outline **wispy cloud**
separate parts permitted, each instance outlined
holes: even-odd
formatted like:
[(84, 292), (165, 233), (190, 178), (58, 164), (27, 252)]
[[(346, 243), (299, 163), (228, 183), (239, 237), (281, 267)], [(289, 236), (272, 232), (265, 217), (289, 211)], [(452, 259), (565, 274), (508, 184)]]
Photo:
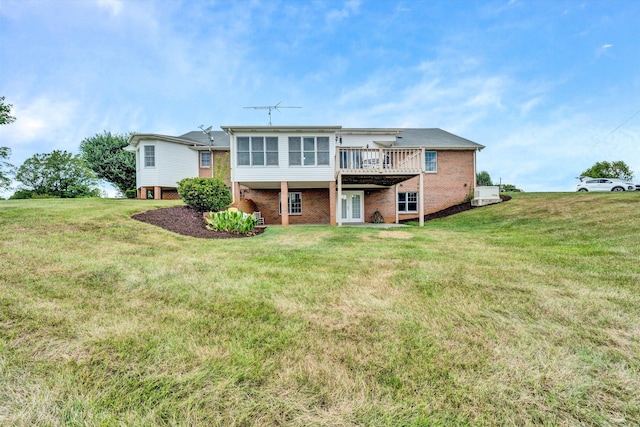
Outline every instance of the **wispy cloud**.
[(98, 6), (106, 9), (110, 11), (112, 15), (119, 15), (122, 10), (124, 5), (123, 4), (122, 0), (97, 0), (97, 2)]
[(340, 9), (332, 9), (326, 14), (328, 22), (334, 22), (341, 21), (353, 15), (358, 13), (359, 8), (361, 4), (361, 0), (349, 0), (344, 3), (344, 6)]
[(613, 46), (613, 44), (605, 44), (603, 45), (597, 49), (596, 54), (597, 57), (599, 57), (606, 54)]
[(14, 147), (39, 141), (50, 140), (52, 135), (61, 136), (59, 131), (70, 127), (76, 117), (77, 103), (71, 100), (59, 101), (43, 95), (35, 99), (26, 101), (19, 99), (14, 102), (13, 114), (18, 118), (12, 125), (0, 127), (0, 138), (6, 146)]

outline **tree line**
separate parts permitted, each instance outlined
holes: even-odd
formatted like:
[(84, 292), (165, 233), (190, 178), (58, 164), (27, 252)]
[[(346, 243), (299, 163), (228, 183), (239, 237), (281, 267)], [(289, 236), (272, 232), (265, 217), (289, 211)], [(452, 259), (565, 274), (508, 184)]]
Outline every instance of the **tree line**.
[[(61, 150), (55, 150), (50, 153), (38, 153), (29, 158), (20, 166), (16, 167), (8, 162), (12, 151), (7, 147), (0, 147), (0, 190), (9, 190), (13, 179), (20, 184), (11, 198), (18, 199), (46, 197), (74, 198), (79, 197), (99, 197), (98, 185), (100, 180), (110, 183), (123, 195), (129, 190), (136, 190), (135, 154), (122, 149), (128, 145), (129, 134), (120, 134), (103, 131), (103, 133), (83, 139), (80, 144), (80, 154), (74, 154)], [(17, 120), (11, 114), (12, 105), (5, 103), (5, 98), (0, 96), (0, 125), (7, 125)]]
[[(136, 190), (135, 154), (122, 149), (128, 145), (129, 134), (120, 134), (103, 131), (103, 133), (83, 139), (79, 147), (80, 154), (73, 154), (66, 151), (56, 150), (50, 153), (36, 154), (29, 158), (18, 168), (7, 162), (12, 152), (8, 147), (0, 147), (0, 191), (11, 189), (12, 178), (16, 180), (20, 185), (11, 198), (54, 197), (70, 198), (99, 196), (98, 183), (102, 180), (112, 184), (122, 196), (127, 194), (127, 190)], [(602, 161), (583, 171), (580, 175), (595, 178), (618, 178), (628, 180), (633, 179), (633, 172), (624, 161)], [(12, 104), (6, 104), (4, 96), (0, 96), (0, 125), (8, 125), (17, 119), (11, 115)], [(488, 171), (482, 171), (476, 174), (477, 186), (494, 186)], [(523, 191), (511, 184), (501, 184), (501, 191)]]

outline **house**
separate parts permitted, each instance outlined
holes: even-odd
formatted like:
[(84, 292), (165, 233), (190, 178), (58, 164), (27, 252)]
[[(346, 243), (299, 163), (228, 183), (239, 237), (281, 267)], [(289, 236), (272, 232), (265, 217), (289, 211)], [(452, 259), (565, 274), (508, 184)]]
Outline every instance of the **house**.
[(177, 197), (176, 182), (185, 177), (212, 177), (216, 169), (223, 170), (235, 204), (250, 200), (262, 214), (267, 224), (330, 224), (335, 225), (379, 221), (390, 223), (408, 219), (418, 219), (422, 225), (424, 215), (463, 202), (475, 189), (476, 155), (484, 146), (437, 128), (344, 128), (340, 126), (222, 126), (220, 131), (206, 133), (195, 131), (176, 137), (156, 134), (132, 134), (127, 149), (136, 153), (137, 186), (139, 198), (169, 199)]

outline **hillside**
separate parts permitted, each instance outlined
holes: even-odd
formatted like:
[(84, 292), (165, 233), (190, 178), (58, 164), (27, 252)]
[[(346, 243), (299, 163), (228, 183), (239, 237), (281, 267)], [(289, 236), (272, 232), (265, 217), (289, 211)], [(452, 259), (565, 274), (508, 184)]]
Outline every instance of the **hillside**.
[(510, 201), (427, 222), (425, 226), (385, 230), (360, 227), (268, 227), (262, 235), (244, 239), (198, 239), (179, 235), (129, 218), (134, 213), (157, 207), (175, 206), (178, 202), (92, 199), (0, 201), (0, 425), (373, 425), (640, 425), (640, 210), (640, 193), (606, 194), (557, 193), (553, 194), (518, 194)]

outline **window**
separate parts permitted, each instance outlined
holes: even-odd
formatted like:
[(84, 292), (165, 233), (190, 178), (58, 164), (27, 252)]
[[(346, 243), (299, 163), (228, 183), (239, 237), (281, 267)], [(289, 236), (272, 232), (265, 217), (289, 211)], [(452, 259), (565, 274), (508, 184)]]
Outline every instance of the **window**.
[(278, 137), (267, 137), (257, 136), (255, 137), (237, 137), (237, 164), (240, 166), (278, 166)]
[(211, 152), (206, 151), (202, 151), (201, 153), (200, 151), (200, 167), (203, 168), (210, 168), (211, 166)]
[(414, 192), (404, 192), (402, 193), (398, 193), (398, 212), (417, 212), (418, 210), (417, 202), (418, 198), (418, 193)]
[(145, 145), (144, 148), (145, 167), (155, 167), (155, 146), (149, 146)]
[(437, 153), (435, 152), (428, 151), (426, 152), (425, 153), (425, 171), (430, 172), (437, 172)]
[[(298, 215), (302, 214), (302, 197), (301, 192), (289, 192), (288, 195), (288, 213), (291, 215)], [(279, 214), (282, 214), (281, 203), (281, 193), (278, 194), (279, 206)]]
[(289, 137), (289, 166), (326, 166), (330, 164), (330, 154), (329, 137)]

